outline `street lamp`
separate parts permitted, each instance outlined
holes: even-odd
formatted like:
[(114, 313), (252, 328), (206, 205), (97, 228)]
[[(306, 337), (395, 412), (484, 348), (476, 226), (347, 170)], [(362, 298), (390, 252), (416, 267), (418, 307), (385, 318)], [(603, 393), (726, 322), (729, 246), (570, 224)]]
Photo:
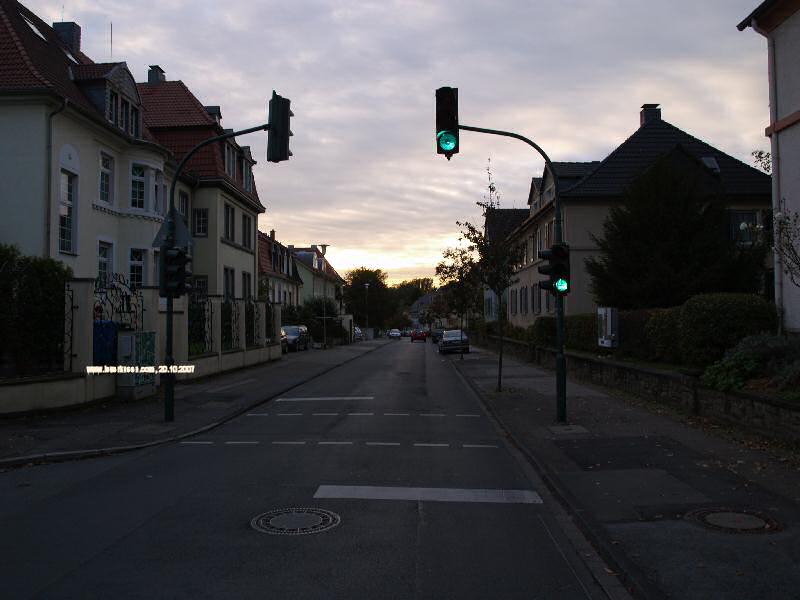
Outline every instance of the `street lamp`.
[(327, 297), (327, 277), (325, 271), (325, 256), (328, 244), (319, 244), (323, 258), (322, 270), (323, 276), (323, 349), (327, 349), (327, 319), (326, 315)]
[(365, 332), (368, 328), (368, 296), (369, 282), (364, 283), (365, 291), (365, 329), (364, 336), (369, 335)]

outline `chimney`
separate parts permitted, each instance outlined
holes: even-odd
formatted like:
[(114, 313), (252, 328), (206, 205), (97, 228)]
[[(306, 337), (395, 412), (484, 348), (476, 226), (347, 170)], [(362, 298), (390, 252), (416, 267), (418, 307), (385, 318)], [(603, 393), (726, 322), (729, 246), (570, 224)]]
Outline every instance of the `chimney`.
[(217, 124), (220, 124), (222, 118), (220, 106), (204, 106), (206, 112), (214, 119)]
[(161, 67), (157, 65), (150, 65), (148, 73), (148, 84), (155, 84), (160, 83), (166, 81), (165, 73)]
[(81, 28), (77, 23), (71, 22), (57, 22), (53, 24), (53, 28), (61, 41), (73, 54), (80, 52), (81, 40)]
[(658, 103), (654, 104), (642, 104), (640, 115), (640, 127), (652, 121), (661, 121), (661, 110)]
[(274, 243), (275, 239), (275, 233), (276, 233), (274, 229), (270, 230), (270, 238)]
[(294, 245), (289, 244), (287, 247), (289, 254), (293, 254), (294, 252)]
[(317, 245), (311, 245), (311, 248), (312, 252), (316, 253), (318, 252), (318, 248)]

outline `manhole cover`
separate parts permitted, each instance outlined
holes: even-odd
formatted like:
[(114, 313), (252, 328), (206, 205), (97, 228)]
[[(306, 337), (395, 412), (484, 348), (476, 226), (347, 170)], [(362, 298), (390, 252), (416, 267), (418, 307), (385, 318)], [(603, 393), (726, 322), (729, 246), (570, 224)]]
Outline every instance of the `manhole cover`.
[(287, 508), (267, 512), (254, 517), (251, 521), (251, 526), (259, 532), (277, 535), (302, 535), (322, 532), (337, 526), (340, 522), (340, 516), (330, 511), (314, 508)]
[(733, 533), (768, 533), (781, 530), (778, 522), (760, 512), (748, 510), (715, 508), (693, 511), (687, 514), (685, 518), (695, 520), (708, 527), (715, 530)]

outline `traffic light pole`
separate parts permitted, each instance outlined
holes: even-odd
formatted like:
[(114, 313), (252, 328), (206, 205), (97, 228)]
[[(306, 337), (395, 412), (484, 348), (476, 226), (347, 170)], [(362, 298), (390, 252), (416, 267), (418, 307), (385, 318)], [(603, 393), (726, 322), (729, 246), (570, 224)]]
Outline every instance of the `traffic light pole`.
[[(269, 123), (262, 125), (213, 137), (203, 141), (190, 150), (179, 163), (174, 175), (170, 186), (169, 205), (165, 246), (171, 249), (175, 244), (175, 205), (174, 198), (176, 186), (179, 177), (189, 159), (198, 151), (209, 144), (233, 137), (264, 130), (269, 130)], [(174, 397), (175, 375), (173, 371), (174, 360), (173, 353), (173, 298), (170, 293), (167, 297), (167, 312), (165, 361), (168, 371), (165, 375), (165, 381), (164, 385), (165, 391), (164, 419), (168, 422), (174, 421)]]
[[(556, 419), (558, 423), (566, 423), (566, 363), (564, 353), (564, 333), (565, 329), (564, 314), (564, 299), (562, 294), (555, 294), (556, 299), (557, 343), (556, 366)], [(555, 215), (554, 234), (556, 243), (561, 243), (563, 239), (562, 232), (562, 218), (559, 189), (559, 181), (553, 164), (541, 147), (531, 140), (521, 135), (511, 132), (468, 126), (459, 124), (458, 129), (514, 138), (526, 143), (537, 151), (542, 156), (553, 179), (554, 189), (554, 205)]]

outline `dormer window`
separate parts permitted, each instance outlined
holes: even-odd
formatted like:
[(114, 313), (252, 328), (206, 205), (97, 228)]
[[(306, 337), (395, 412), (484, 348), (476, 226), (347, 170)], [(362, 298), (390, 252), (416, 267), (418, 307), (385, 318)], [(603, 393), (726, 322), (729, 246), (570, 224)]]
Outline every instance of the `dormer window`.
[(121, 115), (120, 126), (124, 131), (129, 132), (130, 128), (130, 104), (125, 100), (121, 100)]
[(132, 107), (131, 110), (130, 122), (130, 126), (129, 133), (134, 137), (140, 137), (139, 116), (139, 109)]
[(108, 120), (114, 125), (118, 125), (119, 121), (118, 106), (119, 102), (119, 98), (118, 94), (112, 91), (109, 95)]
[(235, 179), (236, 165), (236, 150), (234, 146), (230, 144), (225, 144), (225, 170), (227, 175), (233, 179)]
[(22, 18), (31, 30), (40, 38), (47, 43), (47, 39), (44, 35), (29, 18), (21, 14)]
[(243, 187), (245, 191), (250, 192), (252, 191), (253, 181), (252, 166), (247, 160), (243, 159), (242, 161)]

